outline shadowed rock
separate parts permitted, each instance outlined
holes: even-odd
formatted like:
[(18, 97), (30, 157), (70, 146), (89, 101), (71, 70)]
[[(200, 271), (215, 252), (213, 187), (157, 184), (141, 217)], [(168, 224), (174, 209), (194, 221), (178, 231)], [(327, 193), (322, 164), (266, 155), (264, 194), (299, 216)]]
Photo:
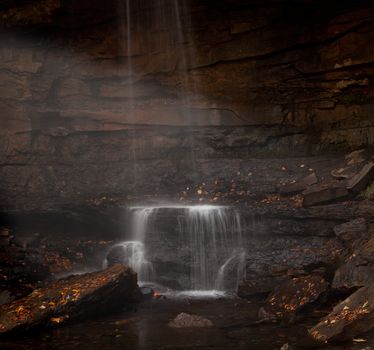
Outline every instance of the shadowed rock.
[(336, 271), (332, 284), (332, 288), (339, 290), (349, 289), (357, 287), (361, 287), (367, 285), (369, 282), (374, 280), (374, 266), (359, 258), (353, 258), (343, 265)]
[(55, 282), (43, 288), (35, 289), (30, 295), (0, 307), (0, 334), (5, 334), (17, 331), (25, 331), (37, 326), (42, 326), (57, 325), (72, 319), (76, 319), (101, 312), (109, 311), (135, 299), (137, 291), (137, 278), (135, 273), (127, 267), (120, 265), (115, 265), (103, 271), (96, 272), (83, 275), (75, 275)]
[(334, 227), (334, 232), (337, 237), (343, 241), (346, 246), (352, 248), (354, 241), (367, 238), (368, 230), (367, 223), (364, 218), (359, 218), (348, 222)]
[[(348, 289), (366, 286), (372, 281), (374, 280), (374, 231), (367, 232), (366, 223), (359, 219), (346, 224), (340, 225), (336, 228), (342, 228), (337, 231), (342, 233), (342, 237), (346, 238), (353, 248), (350, 255), (346, 260), (344, 264), (337, 269), (331, 286), (335, 289)], [(356, 222), (357, 223), (356, 227), (351, 225)], [(358, 238), (353, 241), (354, 235)], [(346, 230), (342, 230), (345, 226)]]
[(312, 303), (318, 299), (322, 293), (323, 293), (327, 290), (328, 284), (322, 276), (311, 276), (307, 276), (293, 279), (278, 286), (269, 296), (266, 302), (265, 311), (270, 315), (274, 315), (274, 318), (293, 320), (297, 312), (307, 305)]
[(304, 206), (308, 206), (319, 205), (319, 204), (332, 202), (346, 198), (349, 194), (347, 189), (344, 186), (344, 182), (340, 183), (328, 183), (318, 184), (314, 185), (307, 189), (303, 192), (304, 200)]
[(249, 298), (253, 296), (258, 295), (269, 293), (277, 286), (284, 282), (290, 280), (290, 276), (284, 275), (282, 276), (269, 276), (254, 278), (249, 279), (251, 280), (246, 280), (241, 283), (238, 288), (238, 296), (242, 298)]

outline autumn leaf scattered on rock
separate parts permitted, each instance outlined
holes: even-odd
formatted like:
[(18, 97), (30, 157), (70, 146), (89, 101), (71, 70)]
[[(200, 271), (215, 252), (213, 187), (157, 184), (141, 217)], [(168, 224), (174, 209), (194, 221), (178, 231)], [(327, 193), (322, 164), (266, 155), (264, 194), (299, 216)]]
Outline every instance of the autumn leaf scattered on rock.
[(298, 195), (294, 196), (289, 199), (290, 201), (291, 206), (295, 208), (299, 208), (303, 207), (304, 197), (301, 195)]
[(270, 204), (275, 202), (279, 202), (281, 198), (280, 195), (276, 194), (270, 194), (272, 195), (267, 195), (265, 199), (261, 200), (262, 203)]

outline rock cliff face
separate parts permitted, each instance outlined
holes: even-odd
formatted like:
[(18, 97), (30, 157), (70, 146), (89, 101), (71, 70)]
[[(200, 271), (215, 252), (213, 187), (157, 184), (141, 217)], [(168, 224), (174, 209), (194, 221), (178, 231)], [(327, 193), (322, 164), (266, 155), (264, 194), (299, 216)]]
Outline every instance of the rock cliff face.
[(38, 207), (41, 202), (29, 199), (21, 205), (17, 199), (59, 197), (72, 201), (72, 193), (104, 193), (120, 188), (123, 194), (134, 191), (135, 182), (139, 193), (151, 183), (153, 188), (165, 188), (179, 176), (182, 185), (188, 169), (196, 169), (195, 178), (212, 177), (219, 173), (225, 173), (226, 162), (215, 160), (228, 158), (236, 164), (249, 157), (266, 156), (306, 155), (364, 146), (374, 141), (372, 73), (373, 69), (373, 40), (374, 10), (370, 1), (334, 1), (327, 4), (320, 1), (278, 1), (228, 0), (217, 2), (205, 0), (177, 1), (160, 0), (155, 2), (131, 1), (129, 8), (116, 1), (97, 1), (41, 0), (33, 1), (4, 2), (0, 9), (0, 94), (1, 126), (0, 153), (1, 195), (3, 206), (17, 208)]

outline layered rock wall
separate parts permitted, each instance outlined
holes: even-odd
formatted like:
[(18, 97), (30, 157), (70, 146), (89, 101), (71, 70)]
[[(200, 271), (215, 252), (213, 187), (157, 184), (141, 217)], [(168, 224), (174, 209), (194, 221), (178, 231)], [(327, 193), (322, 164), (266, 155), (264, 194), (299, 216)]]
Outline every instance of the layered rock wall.
[(181, 185), (192, 166), (198, 171), (190, 177), (212, 177), (225, 172), (225, 161), (218, 165), (216, 159), (233, 158), (230, 163), (251, 157), (301, 155), (361, 147), (372, 143), (374, 134), (372, 74), (374, 54), (372, 50), (374, 11), (371, 1), (300, 1), (194, 1), (176, 2), (164, 0), (154, 2), (130, 1), (130, 11), (120, 1), (62, 1), (7, 1), (0, 9), (0, 74), (1, 146), (0, 151), (1, 195), (5, 207), (17, 197), (66, 196), (72, 200), (71, 193), (98, 193), (120, 188), (125, 193), (132, 189), (137, 180), (141, 192), (151, 173), (152, 188), (167, 187), (168, 181), (179, 177)]

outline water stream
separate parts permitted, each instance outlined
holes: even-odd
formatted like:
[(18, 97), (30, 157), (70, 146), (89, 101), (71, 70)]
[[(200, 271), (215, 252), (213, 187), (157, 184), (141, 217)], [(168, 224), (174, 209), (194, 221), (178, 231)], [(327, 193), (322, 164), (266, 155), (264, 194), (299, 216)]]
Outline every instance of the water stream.
[[(238, 213), (231, 207), (207, 205), (186, 206), (176, 205), (166, 205), (162, 206), (142, 206), (130, 208), (131, 233), (129, 239), (113, 246), (108, 256), (112, 259), (118, 256), (117, 261), (131, 266), (138, 274), (139, 283), (152, 283), (162, 284), (162, 277), (168, 276), (168, 269), (181, 270), (181, 276), (173, 277), (177, 280), (184, 279), (182, 290), (199, 291), (220, 291), (235, 290), (244, 276), (246, 252), (243, 246), (241, 221)], [(162, 249), (163, 245), (168, 245), (169, 249)]]

